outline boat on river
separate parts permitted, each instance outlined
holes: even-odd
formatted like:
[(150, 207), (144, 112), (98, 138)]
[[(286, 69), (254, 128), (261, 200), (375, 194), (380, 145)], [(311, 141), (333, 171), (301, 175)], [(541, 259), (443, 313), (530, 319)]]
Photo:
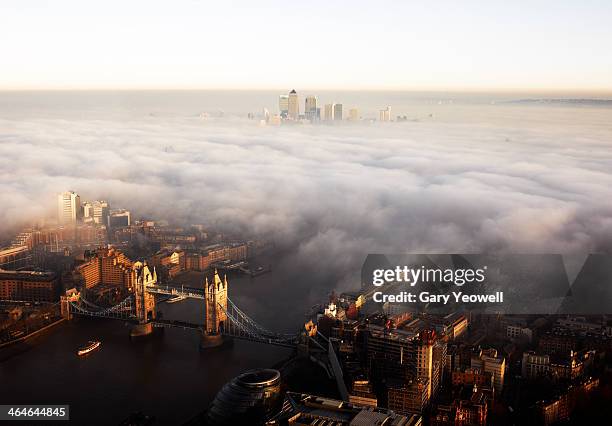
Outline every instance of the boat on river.
[(78, 352), (77, 350), (77, 355), (82, 356), (87, 354), (99, 348), (102, 342), (98, 341), (89, 341), (87, 344), (79, 348)]

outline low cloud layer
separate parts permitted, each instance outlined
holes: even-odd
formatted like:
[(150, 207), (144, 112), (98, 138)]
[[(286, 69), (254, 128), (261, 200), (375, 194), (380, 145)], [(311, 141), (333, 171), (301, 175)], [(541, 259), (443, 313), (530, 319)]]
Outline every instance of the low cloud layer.
[(444, 118), (386, 125), (261, 127), (244, 120), (205, 121), (190, 117), (148, 117), (121, 119), (93, 118), (40, 118), (0, 119), (0, 232), (5, 237), (17, 227), (55, 209), (54, 193), (71, 188), (87, 199), (108, 199), (114, 207), (130, 208), (138, 216), (164, 218), (181, 223), (207, 223), (267, 237), (288, 248), (294, 261), (315, 280), (332, 281), (339, 288), (351, 287), (365, 254), (372, 252), (479, 252), (494, 251), (547, 252), (610, 251), (612, 247), (612, 109), (496, 106), (463, 110), (458, 105), (456, 118), (450, 109)]

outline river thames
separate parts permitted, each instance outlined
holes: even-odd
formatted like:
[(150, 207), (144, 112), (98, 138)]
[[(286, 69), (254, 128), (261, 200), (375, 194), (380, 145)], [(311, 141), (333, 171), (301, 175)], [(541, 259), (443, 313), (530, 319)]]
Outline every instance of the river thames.
[[(205, 410), (223, 384), (244, 370), (259, 367), (269, 367), (288, 358), (293, 352), (289, 349), (242, 341), (234, 341), (233, 345), (205, 352), (199, 352), (199, 335), (194, 330), (166, 329), (156, 335), (134, 340), (129, 339), (129, 326), (120, 321), (80, 318), (60, 325), (38, 337), (30, 340), (22, 352), (0, 361), (0, 399), (3, 404), (70, 404), (71, 422), (77, 424), (117, 424), (134, 412), (141, 411), (146, 414), (155, 416), (158, 424), (180, 424)], [(283, 290), (285, 279), (278, 279), (283, 273), (282, 269), (253, 279), (243, 276), (230, 277), (230, 297), (265, 326), (297, 330), (306, 310), (287, 306), (280, 297), (270, 297)], [(197, 300), (186, 300), (172, 304), (163, 303), (158, 306), (164, 317), (203, 323), (203, 304)], [(90, 339), (101, 340), (101, 349), (79, 358), (75, 352), (78, 347)], [(282, 324), (274, 320), (281, 309), (283, 317)]]

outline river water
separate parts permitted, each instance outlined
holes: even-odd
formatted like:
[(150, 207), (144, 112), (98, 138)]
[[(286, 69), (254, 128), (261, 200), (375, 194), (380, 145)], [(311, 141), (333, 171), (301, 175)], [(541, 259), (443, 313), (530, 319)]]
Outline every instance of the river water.
[[(0, 362), (0, 400), (2, 404), (70, 404), (71, 421), (75, 424), (117, 424), (132, 412), (139, 411), (155, 416), (159, 424), (180, 424), (204, 410), (223, 384), (241, 372), (251, 368), (271, 366), (289, 356), (292, 350), (236, 340), (233, 345), (206, 352), (199, 352), (199, 335), (193, 331), (177, 329), (166, 329), (158, 334), (137, 340), (129, 340), (129, 326), (120, 321), (81, 318), (58, 326), (51, 331), (30, 341), (24, 351)], [(247, 305), (253, 318), (262, 318), (266, 326), (274, 326), (273, 315), (264, 315), (270, 304), (278, 303), (278, 299), (264, 296), (258, 304), (249, 303), (257, 294), (266, 293), (283, 284), (274, 271), (253, 279), (240, 276), (230, 278), (230, 297), (240, 306)], [(158, 305), (165, 317), (203, 323), (203, 304), (197, 300), (186, 300), (172, 304), (165, 303)], [(102, 340), (102, 348), (84, 357), (77, 357), (74, 350), (90, 339)], [(296, 328), (303, 311), (293, 316), (284, 314), (283, 328)]]

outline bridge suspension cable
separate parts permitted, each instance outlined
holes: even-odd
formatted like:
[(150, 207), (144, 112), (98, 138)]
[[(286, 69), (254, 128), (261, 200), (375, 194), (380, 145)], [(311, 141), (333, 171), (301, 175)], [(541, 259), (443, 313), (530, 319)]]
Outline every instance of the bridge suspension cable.
[[(92, 305), (97, 307), (98, 306), (83, 298), (79, 298), (79, 302), (75, 301), (70, 301), (69, 303), (73, 312), (83, 315), (97, 317), (123, 319), (135, 319), (136, 317), (133, 303), (133, 296), (129, 296), (118, 304), (107, 308), (91, 309)], [(85, 307), (84, 305), (89, 306), (90, 308)], [(85, 303), (78, 303), (83, 302)]]
[(232, 300), (228, 298), (228, 310), (231, 309), (235, 310), (239, 317), (249, 324), (261, 333), (265, 335), (276, 336), (283, 336), (289, 338), (295, 337), (295, 334), (290, 334), (276, 333), (269, 330), (259, 324), (250, 317), (239, 308)]
[(224, 324), (224, 328), (222, 333), (229, 336), (267, 343), (281, 346), (294, 347), (298, 340), (299, 335), (295, 334), (292, 335), (273, 333), (260, 326), (245, 314), (232, 303), (228, 300), (228, 309), (225, 309), (220, 303), (219, 305), (222, 310), (227, 316), (228, 320), (228, 324)]

